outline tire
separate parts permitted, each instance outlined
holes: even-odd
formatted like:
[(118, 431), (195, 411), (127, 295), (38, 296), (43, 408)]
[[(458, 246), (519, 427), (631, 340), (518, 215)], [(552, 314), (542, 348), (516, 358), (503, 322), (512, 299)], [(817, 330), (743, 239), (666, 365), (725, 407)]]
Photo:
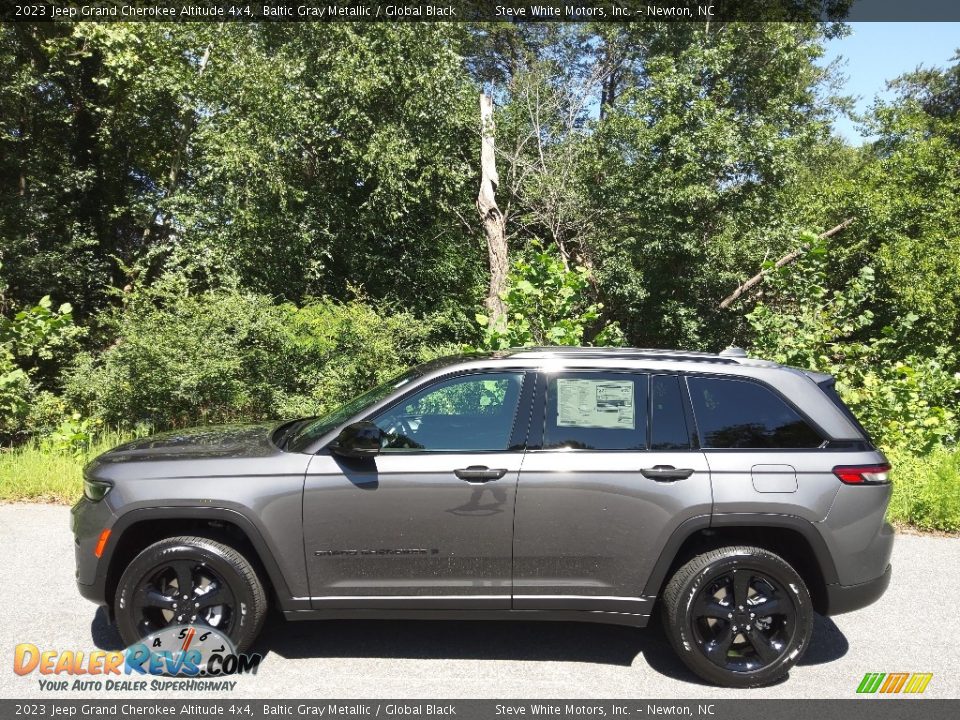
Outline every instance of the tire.
[(811, 637), (814, 613), (808, 590), (799, 574), (782, 558), (764, 549), (747, 546), (727, 546), (696, 556), (676, 571), (667, 584), (662, 599), (662, 616), (666, 633), (679, 657), (695, 674), (713, 684), (729, 687), (746, 688), (768, 685), (784, 677), (805, 651)]
[[(115, 602), (115, 617), (122, 640), (128, 646), (165, 627), (182, 624), (206, 624), (219, 630), (230, 638), (237, 652), (244, 652), (259, 634), (267, 612), (267, 600), (263, 585), (251, 563), (237, 550), (221, 542), (201, 537), (181, 536), (161, 540), (149, 546), (137, 555), (124, 572), (118, 585)], [(191, 586), (188, 601), (179, 606), (168, 603), (179, 603), (181, 581), (187, 577)], [(147, 589), (154, 590), (150, 597), (163, 597), (159, 605), (144, 600)], [(214, 599), (223, 601), (213, 605)]]

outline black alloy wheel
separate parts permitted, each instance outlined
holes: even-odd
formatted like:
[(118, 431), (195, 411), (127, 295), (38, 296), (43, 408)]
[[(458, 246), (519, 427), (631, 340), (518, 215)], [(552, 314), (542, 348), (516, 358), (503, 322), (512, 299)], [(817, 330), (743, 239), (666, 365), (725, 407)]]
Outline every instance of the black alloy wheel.
[(754, 687), (771, 684), (784, 677), (806, 649), (812, 632), (814, 614), (809, 593), (801, 576), (782, 558), (760, 547), (727, 546), (706, 552), (693, 558), (674, 573), (662, 594), (663, 622), (672, 645), (685, 664), (700, 677), (712, 683), (730, 687)]
[(235, 548), (221, 541), (203, 537), (181, 536), (160, 540), (141, 551), (124, 570), (118, 585), (114, 602), (116, 621), (122, 640), (129, 646), (149, 635), (168, 627), (183, 625), (209, 626), (230, 638), (238, 652), (243, 652), (257, 636), (266, 616), (267, 600), (263, 585), (251, 562)]
[(179, 559), (160, 565), (141, 579), (133, 593), (131, 599), (139, 633), (142, 638), (167, 626), (201, 624), (210, 626), (229, 636), (233, 631), (238, 612), (236, 597), (224, 579), (207, 564), (189, 559)]
[(708, 581), (694, 600), (692, 624), (694, 638), (700, 650), (711, 662), (728, 671), (740, 673), (759, 670), (774, 663), (785, 652), (798, 629), (796, 608), (779, 582), (770, 576), (747, 567), (739, 567), (720, 574)]

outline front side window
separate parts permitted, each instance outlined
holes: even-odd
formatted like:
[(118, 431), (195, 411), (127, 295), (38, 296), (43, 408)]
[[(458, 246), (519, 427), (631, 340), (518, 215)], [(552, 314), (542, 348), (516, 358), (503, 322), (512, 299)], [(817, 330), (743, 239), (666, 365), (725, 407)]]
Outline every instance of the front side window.
[(622, 373), (585, 373), (567, 373), (550, 378), (547, 387), (546, 410), (543, 448), (548, 449), (611, 450), (645, 450), (647, 431), (647, 375)]
[(439, 382), (417, 392), (372, 419), (385, 434), (383, 450), (464, 451), (504, 451), (508, 449), (523, 380), (523, 373), (491, 373), (462, 376)]
[(705, 448), (793, 449), (814, 448), (822, 444), (823, 440), (819, 433), (779, 396), (769, 389), (756, 383), (734, 379), (708, 378), (690, 378), (688, 382), (695, 416), (701, 439), (701, 445)]

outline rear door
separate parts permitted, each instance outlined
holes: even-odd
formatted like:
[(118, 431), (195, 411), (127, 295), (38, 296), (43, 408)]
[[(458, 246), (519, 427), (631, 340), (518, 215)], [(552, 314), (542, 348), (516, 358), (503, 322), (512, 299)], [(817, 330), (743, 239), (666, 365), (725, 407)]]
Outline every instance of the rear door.
[(755, 513), (791, 515), (815, 522), (824, 519), (837, 493), (839, 484), (832, 471), (833, 464), (840, 464), (837, 454), (820, 449), (827, 437), (813, 422), (772, 387), (753, 379), (707, 375), (686, 377), (701, 443), (712, 473), (715, 504), (714, 509), (717, 514)]
[(694, 516), (709, 516), (712, 502), (709, 471), (703, 454), (695, 447), (689, 410), (677, 375), (599, 371), (550, 372), (542, 377), (517, 496), (514, 544), (514, 609), (602, 610), (647, 615), (653, 600), (642, 596), (643, 587), (669, 535), (680, 523)]

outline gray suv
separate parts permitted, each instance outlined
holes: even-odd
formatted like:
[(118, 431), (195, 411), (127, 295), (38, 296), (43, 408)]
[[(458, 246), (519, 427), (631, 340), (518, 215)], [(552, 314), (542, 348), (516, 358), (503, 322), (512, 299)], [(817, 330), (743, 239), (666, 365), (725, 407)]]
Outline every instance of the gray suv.
[(446, 358), (423, 364), (326, 415), (274, 425), (211, 427), (172, 432), (127, 443), (93, 460), (85, 471), (85, 495), (72, 510), (80, 594), (106, 607), (127, 644), (172, 625), (196, 624), (216, 627), (244, 650), (257, 637), (270, 603), (291, 620), (355, 618), (504, 619), (587, 621), (642, 627), (658, 611), (673, 646), (691, 670), (712, 683), (740, 687), (764, 685), (784, 676), (810, 642), (814, 613), (836, 614), (865, 606), (880, 597), (889, 583), (893, 531), (883, 518), (891, 492), (888, 463), (834, 390), (832, 377), (751, 359), (735, 348), (716, 354), (631, 349), (537, 348)]

